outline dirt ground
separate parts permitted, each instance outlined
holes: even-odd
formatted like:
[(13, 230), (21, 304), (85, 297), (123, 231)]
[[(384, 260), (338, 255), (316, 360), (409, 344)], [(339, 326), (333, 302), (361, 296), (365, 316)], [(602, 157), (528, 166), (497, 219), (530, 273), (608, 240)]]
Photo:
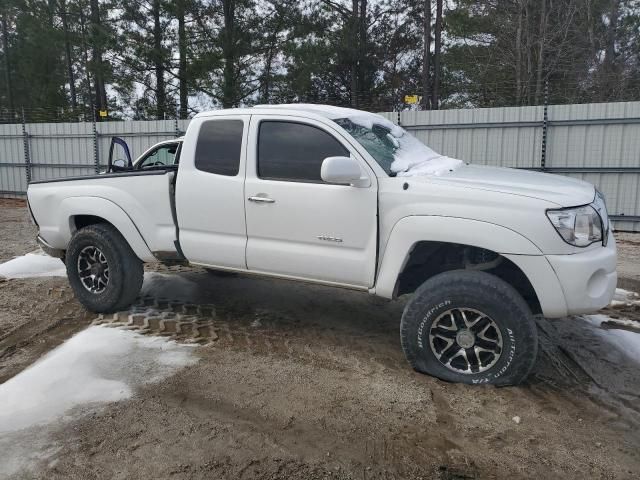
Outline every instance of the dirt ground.
[[(638, 478), (640, 474), (640, 377), (639, 365), (606, 344), (593, 326), (578, 318), (539, 321), (540, 353), (534, 373), (526, 384), (517, 388), (471, 387), (446, 383), (411, 371), (399, 345), (399, 323), (404, 301), (388, 302), (360, 293), (283, 281), (237, 276), (216, 276), (197, 268), (150, 268), (138, 303), (127, 312), (99, 317), (85, 312), (75, 300), (64, 277), (0, 281), (0, 383), (5, 382), (45, 353), (91, 323), (138, 330), (145, 334), (169, 336), (181, 342), (197, 342), (198, 363), (159, 383), (144, 385), (130, 400), (83, 408), (81, 412), (38, 433), (39, 456), (11, 478), (82, 479), (88, 478), (263, 479), (378, 479), (401, 478), (480, 479), (490, 478)], [(0, 202), (0, 262), (34, 250), (33, 230), (24, 207)], [(629, 235), (621, 249), (621, 263), (639, 251), (640, 235)], [(637, 306), (608, 308), (607, 315), (640, 320)]]

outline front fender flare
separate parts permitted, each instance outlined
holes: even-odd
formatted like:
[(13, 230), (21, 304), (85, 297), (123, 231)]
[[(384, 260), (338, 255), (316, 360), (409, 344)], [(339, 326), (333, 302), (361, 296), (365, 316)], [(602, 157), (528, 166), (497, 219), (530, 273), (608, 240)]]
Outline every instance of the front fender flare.
[(502, 254), (541, 256), (542, 252), (530, 240), (518, 233), (503, 226), (481, 221), (456, 217), (432, 216), (409, 216), (401, 219), (394, 225), (383, 253), (378, 274), (374, 294), (386, 298), (392, 298), (394, 293), (397, 278), (402, 271), (414, 247), (418, 242), (427, 241), (454, 243), (482, 248)]

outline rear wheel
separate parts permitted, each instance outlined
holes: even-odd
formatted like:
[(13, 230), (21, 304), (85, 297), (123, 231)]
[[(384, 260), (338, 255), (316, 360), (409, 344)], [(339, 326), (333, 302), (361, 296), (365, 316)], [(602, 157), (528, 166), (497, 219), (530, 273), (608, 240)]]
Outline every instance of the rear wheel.
[(473, 384), (515, 385), (525, 380), (535, 364), (538, 343), (536, 325), (528, 305), (515, 289), (499, 278), (484, 272), (474, 271), (454, 271), (443, 273), (431, 278), (418, 288), (406, 307), (401, 321), (401, 339), (404, 352), (414, 369), (448, 381)]
[(69, 281), (77, 298), (87, 309), (99, 313), (110, 313), (126, 308), (135, 300), (141, 288), (143, 277), (143, 265), (124, 238), (114, 227), (108, 224), (95, 224), (80, 229), (73, 235), (65, 256), (65, 262)]

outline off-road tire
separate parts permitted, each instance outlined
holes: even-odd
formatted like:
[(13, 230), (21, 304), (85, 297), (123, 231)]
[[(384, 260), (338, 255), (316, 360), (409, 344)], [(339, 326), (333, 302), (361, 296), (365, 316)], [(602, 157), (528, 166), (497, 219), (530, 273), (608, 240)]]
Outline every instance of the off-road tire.
[[(416, 371), (434, 376), (446, 381), (471, 384), (517, 385), (525, 380), (535, 364), (538, 346), (537, 330), (531, 310), (520, 294), (511, 286), (496, 276), (483, 272), (458, 270), (439, 274), (424, 282), (416, 291), (404, 310), (401, 322), (401, 344), (407, 360)], [(428, 336), (433, 323), (442, 314), (456, 308), (477, 310), (490, 317), (499, 328), (503, 344), (502, 352), (496, 363), (487, 370), (480, 372), (461, 373), (450, 369), (440, 361), (434, 352)]]
[[(98, 313), (110, 313), (125, 309), (135, 301), (141, 289), (143, 278), (143, 264), (117, 229), (110, 225), (101, 223), (88, 226), (77, 231), (73, 236), (66, 252), (65, 261), (68, 279), (77, 299), (89, 310)], [(109, 267), (109, 280), (103, 292), (99, 293), (92, 293), (83, 286), (78, 269), (78, 257), (83, 249), (90, 246), (98, 248), (103, 254)]]

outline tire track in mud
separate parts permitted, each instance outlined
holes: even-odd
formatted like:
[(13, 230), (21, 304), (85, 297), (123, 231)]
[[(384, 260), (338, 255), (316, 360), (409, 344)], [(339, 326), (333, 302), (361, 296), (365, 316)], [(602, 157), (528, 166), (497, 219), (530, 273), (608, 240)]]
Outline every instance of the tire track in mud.
[[(594, 375), (589, 367), (584, 364), (584, 358), (576, 354), (575, 349), (580, 347), (580, 342), (588, 341), (580, 337), (576, 338), (573, 343), (567, 343), (567, 339), (563, 338), (560, 330), (564, 325), (540, 318), (538, 322), (539, 344), (539, 358), (530, 382), (532, 388), (527, 392), (545, 404), (554, 404), (561, 400), (568, 403), (578, 402), (590, 407), (597, 406), (598, 409), (616, 417), (622, 412), (628, 413), (627, 421), (640, 425), (640, 389), (632, 392), (617, 384), (608, 382)], [(612, 375), (623, 375), (624, 371), (611, 371)], [(616, 365), (618, 369), (627, 367)], [(612, 364), (608, 363), (609, 368), (613, 368)]]
[(100, 314), (92, 324), (132, 329), (144, 334), (164, 336), (180, 342), (199, 344), (213, 348), (226, 348), (248, 352), (255, 355), (264, 355), (285, 358), (333, 370), (356, 370), (364, 374), (385, 373), (408, 370), (400, 350), (393, 351), (387, 343), (382, 343), (373, 335), (357, 335), (330, 327), (305, 326), (297, 319), (288, 315), (261, 310), (247, 312), (246, 305), (241, 313), (233, 306), (224, 306), (209, 304), (197, 304), (146, 295), (140, 298), (129, 310), (111, 314)]
[(59, 284), (62, 280), (40, 279), (36, 281), (31, 280), (10, 280), (2, 283), (1, 295), (5, 302), (6, 313), (19, 315), (24, 319), (0, 335), (0, 384), (26, 368), (41, 356), (57, 346), (90, 323), (94, 315), (85, 311), (75, 298), (69, 286)]

